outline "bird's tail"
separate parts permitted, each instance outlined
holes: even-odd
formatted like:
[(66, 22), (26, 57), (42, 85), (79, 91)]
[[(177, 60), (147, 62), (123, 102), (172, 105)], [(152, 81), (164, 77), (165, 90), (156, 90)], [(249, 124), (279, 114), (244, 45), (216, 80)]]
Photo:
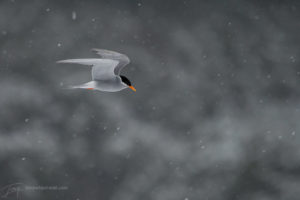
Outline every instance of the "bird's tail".
[(66, 89), (67, 90), (81, 88), (76, 85), (68, 85), (70, 86), (66, 86), (62, 87), (62, 89)]
[(94, 81), (90, 81), (92, 82), (83, 83), (85, 84), (76, 85), (72, 85), (64, 87), (63, 89), (86, 89), (93, 90), (95, 86)]

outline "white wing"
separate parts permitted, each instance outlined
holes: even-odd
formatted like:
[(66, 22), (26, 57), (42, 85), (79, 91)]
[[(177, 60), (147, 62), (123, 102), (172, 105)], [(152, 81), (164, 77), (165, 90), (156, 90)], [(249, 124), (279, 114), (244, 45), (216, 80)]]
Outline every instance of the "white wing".
[(92, 69), (92, 79), (95, 80), (108, 80), (113, 78), (116, 77), (115, 70), (115, 69), (119, 63), (118, 61), (109, 59), (70, 59), (66, 60), (62, 60), (57, 62), (60, 63), (64, 63), (79, 64), (93, 66)]
[(101, 58), (114, 60), (118, 61), (118, 65), (116, 67), (114, 71), (116, 75), (119, 75), (122, 68), (126, 66), (126, 65), (130, 63), (130, 59), (125, 55), (117, 52), (101, 49), (97, 49), (95, 48), (91, 50), (93, 51), (97, 54), (101, 56)]

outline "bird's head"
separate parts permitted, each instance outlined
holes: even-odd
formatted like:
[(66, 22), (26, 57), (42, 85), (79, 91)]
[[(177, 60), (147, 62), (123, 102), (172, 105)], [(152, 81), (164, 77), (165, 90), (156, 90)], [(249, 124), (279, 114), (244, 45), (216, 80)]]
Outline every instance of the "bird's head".
[(128, 78), (124, 76), (120, 75), (122, 83), (128, 87), (129, 88), (133, 90), (133, 91), (137, 91), (136, 90), (132, 85)]

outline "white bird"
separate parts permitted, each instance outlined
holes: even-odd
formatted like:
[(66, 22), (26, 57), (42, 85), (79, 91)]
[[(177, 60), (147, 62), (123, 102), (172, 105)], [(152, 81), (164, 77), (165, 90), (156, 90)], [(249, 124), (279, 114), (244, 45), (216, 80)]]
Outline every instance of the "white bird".
[(81, 88), (81, 89), (96, 90), (110, 92), (116, 92), (128, 88), (132, 89), (133, 91), (137, 91), (131, 84), (131, 83), (127, 77), (120, 75), (121, 70), (130, 62), (129, 58), (125, 55), (117, 52), (107, 50), (99, 49), (92, 49), (95, 53), (101, 56), (101, 58), (74, 59), (72, 59), (57, 61), (57, 63), (62, 63), (79, 64), (92, 66), (92, 81), (79, 85), (71, 86), (72, 89)]

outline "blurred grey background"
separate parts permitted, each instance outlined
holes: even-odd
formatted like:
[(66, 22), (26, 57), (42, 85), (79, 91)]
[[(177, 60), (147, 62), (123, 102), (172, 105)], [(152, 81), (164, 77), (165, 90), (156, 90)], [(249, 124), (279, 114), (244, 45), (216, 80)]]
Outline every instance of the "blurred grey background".
[[(231, 0), (226, 1), (166, 0), (112, 0), (100, 1), (0, 0), (0, 199), (72, 199), (76, 200), (97, 199), (122, 200), (248, 200), (300, 199), (300, 91), (299, 87), (300, 69), (300, 22), (299, 1), (269, 1)], [(63, 89), (66, 85), (83, 83), (90, 79), (89, 67), (55, 64), (57, 60), (72, 58), (89, 58), (97, 56), (90, 52), (90, 48), (102, 48), (125, 53), (131, 58), (131, 63), (123, 71), (137, 89), (136, 94), (130, 90), (113, 93)], [(18, 184), (19, 192), (6, 186)]]

